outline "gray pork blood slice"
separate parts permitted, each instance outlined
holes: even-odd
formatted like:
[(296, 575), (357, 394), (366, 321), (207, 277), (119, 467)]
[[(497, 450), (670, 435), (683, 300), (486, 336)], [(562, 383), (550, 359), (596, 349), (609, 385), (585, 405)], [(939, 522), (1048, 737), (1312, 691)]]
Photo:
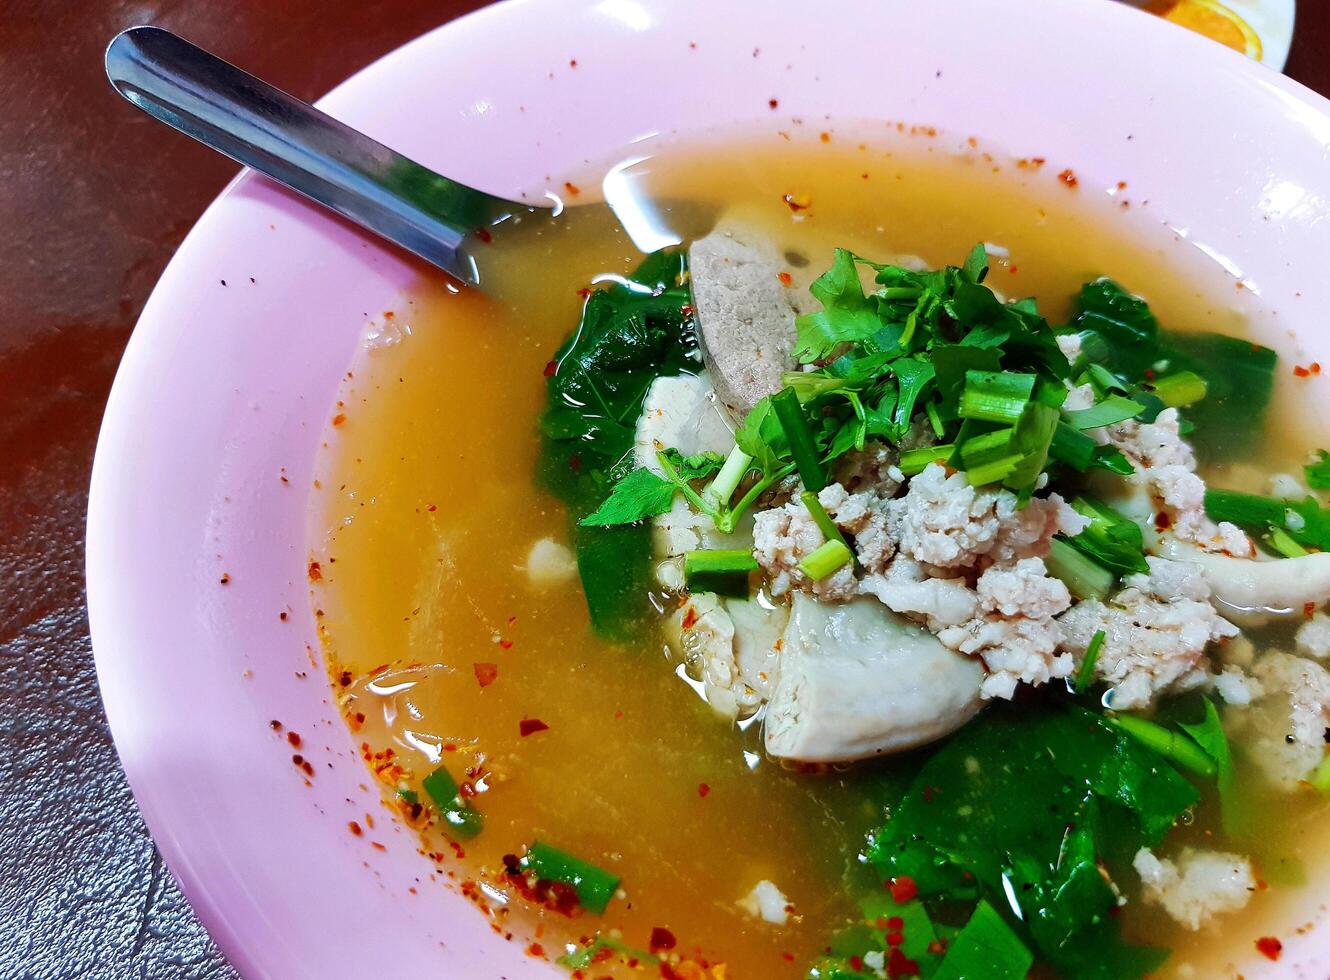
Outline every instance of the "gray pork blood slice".
[(985, 673), (978, 661), (946, 649), (931, 633), (886, 609), (877, 599), (862, 597), (843, 604), (826, 604), (795, 592), (782, 647), (778, 679), (767, 708), (764, 743), (770, 756), (804, 762), (847, 762), (901, 751), (934, 741), (958, 729), (981, 709), (980, 686)]
[(782, 260), (774, 245), (759, 234), (738, 224), (722, 225), (707, 236), (694, 242), (689, 249), (690, 274), (702, 352), (718, 397), (733, 416), (740, 420), (760, 399), (779, 390), (783, 373), (796, 367), (792, 354), (796, 339), (795, 316), (814, 303), (802, 288), (787, 287), (781, 282)]

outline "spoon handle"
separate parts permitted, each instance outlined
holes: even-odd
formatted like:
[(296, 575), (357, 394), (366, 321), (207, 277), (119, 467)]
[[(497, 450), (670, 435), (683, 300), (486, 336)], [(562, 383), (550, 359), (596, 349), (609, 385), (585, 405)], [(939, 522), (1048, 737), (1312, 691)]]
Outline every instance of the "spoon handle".
[(143, 26), (122, 31), (109, 45), (104, 61), (109, 79), (118, 92), (138, 108), (246, 166), (259, 171), (430, 262), (469, 284), (479, 284), (479, 271), (467, 246), (478, 230), (510, 214), (532, 210), (526, 206), (498, 199), (440, 175), (162, 28)]

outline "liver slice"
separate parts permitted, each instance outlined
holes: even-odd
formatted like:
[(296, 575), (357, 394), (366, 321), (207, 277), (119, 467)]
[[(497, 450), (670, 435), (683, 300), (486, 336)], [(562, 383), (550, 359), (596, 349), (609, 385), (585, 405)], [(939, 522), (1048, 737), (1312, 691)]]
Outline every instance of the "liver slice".
[(736, 419), (741, 419), (760, 399), (780, 389), (782, 374), (796, 367), (791, 353), (796, 342), (795, 316), (814, 302), (804, 289), (788, 287), (781, 282), (782, 260), (774, 245), (762, 235), (741, 224), (722, 224), (709, 234), (693, 243), (689, 251), (693, 295), (698, 318), (700, 346), (718, 397)]

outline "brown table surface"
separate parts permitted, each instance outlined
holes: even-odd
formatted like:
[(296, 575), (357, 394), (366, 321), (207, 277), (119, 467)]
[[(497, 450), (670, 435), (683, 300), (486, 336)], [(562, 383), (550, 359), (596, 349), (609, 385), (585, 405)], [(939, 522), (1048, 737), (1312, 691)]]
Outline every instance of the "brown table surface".
[[(456, 0), (232, 0), (226, 4), (201, 0), (0, 0), (0, 361), (0, 391), (8, 392), (0, 419), (0, 978), (219, 978), (235, 976), (194, 918), (163, 865), (139, 817), (114, 752), (101, 708), (89, 642), (83, 586), (83, 528), (91, 460), (103, 405), (123, 347), (152, 285), (190, 225), (236, 170), (231, 164), (130, 109), (112, 94), (101, 73), (101, 50), (116, 31), (137, 22), (155, 23), (184, 34), (303, 98), (315, 97), (355, 70), (412, 37), (480, 4)], [(1330, 95), (1330, 1), (1302, 0), (1289, 74)]]

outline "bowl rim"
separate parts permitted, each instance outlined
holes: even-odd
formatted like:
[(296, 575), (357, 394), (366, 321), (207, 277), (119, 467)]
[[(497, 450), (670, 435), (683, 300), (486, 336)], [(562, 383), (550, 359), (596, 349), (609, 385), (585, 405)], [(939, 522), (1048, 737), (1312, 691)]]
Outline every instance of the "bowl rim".
[[(181, 342), (178, 297), (198, 271), (190, 262), (232, 215), (238, 204), (259, 204), (303, 213), (310, 206), (287, 199), (246, 170), (237, 175), (203, 213), (164, 272), (134, 331), (112, 389), (94, 461), (87, 520), (87, 581), (89, 617), (98, 676), (113, 737), (140, 810), (173, 875), (220, 948), (247, 976), (279, 976), (290, 962), (256, 949), (249, 921), (234, 910), (254, 897), (217, 892), (213, 885), (214, 867), (198, 859), (191, 829), (175, 825), (163, 805), (173, 792), (154, 769), (151, 741), (159, 731), (147, 722), (163, 705), (138, 693), (134, 677), (145, 668), (145, 653), (136, 647), (141, 635), (128, 629), (121, 607), (123, 597), (137, 587), (135, 573), (126, 574), (126, 555), (133, 551), (119, 522), (153, 504), (153, 489), (123, 477), (139, 450), (140, 405), (162, 344)], [(1243, 88), (1277, 94), (1288, 121), (1330, 133), (1330, 102), (1294, 81), (1146, 15), (1097, 0), (1013, 0), (1011, 17), (1029, 24), (1043, 23), (1055, 6), (1067, 25), (1057, 29), (1074, 37), (1075, 29), (1112, 34), (1151, 50), (1169, 49), (1192, 69)], [(470, 13), (418, 37), (363, 68), (317, 102), (335, 113), (354, 105), (361, 110), (366, 93), (380, 88), (397, 72), (411, 72), (431, 58), (456, 54), (462, 45), (538, 22), (547, 23), (637, 9), (656, 15), (680, 3), (693, 7), (701, 23), (708, 23), (707, 3), (697, 0), (509, 0)], [(955, 15), (974, 8), (992, 12), (996, 0), (948, 0), (946, 7)], [(774, 3), (798, 10), (795, 0), (773, 0), (773, 4), (751, 4), (746, 0), (735, 6), (769, 10)], [(386, 278), (404, 278), (403, 268), (392, 267)]]

